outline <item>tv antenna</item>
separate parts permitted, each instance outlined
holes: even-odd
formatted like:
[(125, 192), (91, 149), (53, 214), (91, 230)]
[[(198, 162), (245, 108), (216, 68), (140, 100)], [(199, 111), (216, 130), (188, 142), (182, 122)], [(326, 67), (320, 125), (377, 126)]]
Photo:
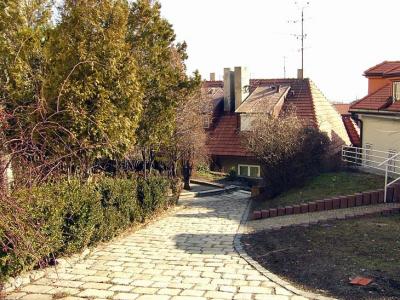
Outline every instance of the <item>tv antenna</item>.
[(284, 78), (286, 78), (286, 56), (283, 57), (284, 61), (284, 65), (283, 68), (284, 74)]
[(305, 2), (305, 4), (301, 4), (300, 6), (299, 2), (295, 1), (295, 5), (297, 5), (297, 7), (301, 9), (301, 19), (299, 20), (289, 21), (289, 23), (298, 24), (296, 23), (301, 23), (301, 35), (294, 34), (294, 35), (296, 38), (301, 40), (301, 67), (303, 73), (304, 71), (304, 41), (307, 36), (307, 35), (304, 31), (304, 20), (305, 22), (304, 14), (304, 10), (309, 7), (310, 3), (309, 1)]

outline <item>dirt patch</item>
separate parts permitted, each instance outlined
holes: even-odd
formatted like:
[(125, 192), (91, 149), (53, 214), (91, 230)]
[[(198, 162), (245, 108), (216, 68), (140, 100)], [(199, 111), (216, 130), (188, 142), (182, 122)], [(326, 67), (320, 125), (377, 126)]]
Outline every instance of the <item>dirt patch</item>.
[[(305, 227), (293, 227), (271, 232), (260, 232), (243, 236), (242, 241), (248, 254), (267, 269), (304, 289), (343, 299), (400, 299), (400, 215), (388, 217), (365, 218), (354, 220), (339, 221)], [(365, 287), (349, 285), (349, 279), (358, 276), (372, 277), (374, 282)]]

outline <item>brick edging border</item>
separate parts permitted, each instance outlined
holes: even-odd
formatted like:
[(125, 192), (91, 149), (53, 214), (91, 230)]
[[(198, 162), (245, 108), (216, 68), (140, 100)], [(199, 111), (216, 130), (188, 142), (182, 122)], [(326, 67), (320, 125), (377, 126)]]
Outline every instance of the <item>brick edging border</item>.
[[(384, 203), (384, 189), (378, 189), (380, 190), (368, 191), (351, 195), (334, 197), (290, 206), (271, 208), (267, 210), (254, 210), (251, 216), (253, 220), (289, 215), (330, 210), (348, 208), (359, 206), (375, 205)], [(396, 184), (387, 188), (387, 192), (386, 203), (393, 203), (400, 202), (400, 184)]]
[(331, 298), (310, 292), (303, 291), (294, 287), (292, 284), (282, 279), (278, 276), (274, 274), (267, 270), (257, 262), (250, 257), (244, 249), (242, 245), (241, 240), (242, 236), (246, 233), (246, 225), (250, 211), (251, 205), (253, 200), (249, 196), (249, 200), (246, 208), (243, 214), (233, 241), (233, 246), (238, 255), (261, 274), (270, 280), (284, 289), (287, 290), (295, 295), (305, 297), (312, 300), (334, 300), (334, 298)]

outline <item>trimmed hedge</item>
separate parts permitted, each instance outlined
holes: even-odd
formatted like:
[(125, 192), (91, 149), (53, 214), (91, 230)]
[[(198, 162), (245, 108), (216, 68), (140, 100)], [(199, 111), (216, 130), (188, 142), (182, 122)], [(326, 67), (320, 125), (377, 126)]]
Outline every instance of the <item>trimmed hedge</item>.
[[(137, 178), (129, 179), (104, 177), (90, 183), (82, 183), (77, 180), (65, 181), (57, 183), (46, 184), (29, 189), (16, 191), (12, 196), (12, 200), (16, 203), (17, 210), (0, 209), (12, 219), (12, 214), (17, 214), (16, 218), (25, 224), (23, 232), (17, 232), (19, 226), (0, 224), (0, 282), (23, 271), (54, 262), (53, 258), (62, 255), (76, 253), (88, 246), (92, 246), (101, 241), (107, 241), (134, 224), (143, 222), (157, 211), (168, 207), (176, 203), (176, 196), (168, 197), (168, 190), (179, 191), (175, 186), (177, 182), (161, 177)], [(19, 237), (11, 240), (10, 237)]]

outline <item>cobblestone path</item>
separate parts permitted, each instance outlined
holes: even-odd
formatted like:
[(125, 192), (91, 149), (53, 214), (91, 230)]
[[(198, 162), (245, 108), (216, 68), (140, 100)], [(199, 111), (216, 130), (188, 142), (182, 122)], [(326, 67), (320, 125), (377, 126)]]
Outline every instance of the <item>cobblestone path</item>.
[(298, 296), (271, 281), (251, 266), (234, 251), (233, 243), (239, 224), (248, 202), (248, 194), (240, 192), (185, 201), (184, 208), (151, 224), (147, 227), (98, 247), (78, 263), (46, 270), (46, 275), (42, 278), (22, 287), (7, 296), (7, 299), (33, 299), (37, 300), (58, 299), (72, 300), (85, 299), (163, 299), (180, 300), (221, 299), (243, 299), (300, 300), (305, 298)]

